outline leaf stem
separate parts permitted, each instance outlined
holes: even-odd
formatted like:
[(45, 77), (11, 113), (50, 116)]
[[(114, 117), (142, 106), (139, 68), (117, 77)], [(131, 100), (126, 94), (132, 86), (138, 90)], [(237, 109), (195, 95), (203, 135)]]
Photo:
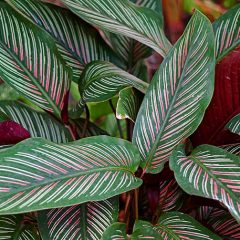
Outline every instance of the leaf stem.
[[(123, 139), (123, 132), (121, 127), (120, 120), (116, 118), (117, 125), (120, 137), (121, 138)], [(114, 107), (111, 98), (109, 101), (110, 106), (112, 110), (116, 117), (116, 111)]]

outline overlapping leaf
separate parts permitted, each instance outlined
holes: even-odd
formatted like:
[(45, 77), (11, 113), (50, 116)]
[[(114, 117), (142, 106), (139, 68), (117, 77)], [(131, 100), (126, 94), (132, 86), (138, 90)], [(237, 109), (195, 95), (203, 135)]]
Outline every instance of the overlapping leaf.
[(238, 142), (237, 144), (233, 144), (221, 146), (221, 148), (222, 148), (233, 154), (240, 155), (240, 145)]
[(186, 156), (183, 143), (175, 149), (170, 159), (170, 166), (174, 172), (178, 183), (188, 194), (214, 199), (223, 203), (229, 210), (231, 214), (235, 217), (238, 222), (240, 222), (240, 180), (240, 157), (230, 153), (222, 149), (208, 145), (202, 145), (198, 147), (188, 156)]
[(126, 233), (126, 224), (124, 223), (115, 223), (106, 229), (106, 230), (103, 234), (101, 240), (109, 239), (110, 240), (127, 240), (129, 239)]
[(71, 75), (70, 70), (66, 65), (58, 51), (54, 41), (46, 32), (42, 30), (26, 19), (2, 1), (0, 3), (0, 56), (1, 60), (0, 65), (0, 77), (6, 82), (30, 100), (43, 109), (53, 113), (60, 118), (67, 99)]
[(218, 61), (219, 61), (231, 51), (235, 48), (240, 44), (240, 33), (239, 35), (240, 29), (240, 3), (236, 6), (228, 11), (219, 18), (213, 23), (213, 27), (215, 34), (216, 56)]
[[(136, 232), (140, 229), (143, 234), (145, 234), (146, 239), (162, 239), (166, 240), (193, 239), (204, 240), (202, 239), (215, 240), (222, 239), (203, 226), (198, 222), (189, 216), (185, 214), (178, 212), (170, 212), (162, 214), (157, 224), (152, 226), (150, 223), (143, 221), (137, 221), (134, 228)], [(146, 235), (145, 229), (149, 233)]]
[(27, 129), (31, 136), (32, 137), (41, 137), (54, 142), (59, 143), (65, 143), (73, 140), (69, 130), (63, 125), (47, 114), (42, 112), (39, 112), (21, 103), (16, 102), (12, 101), (0, 101), (0, 111), (4, 112), (11, 120), (19, 124), (26, 129)]
[(103, 40), (97, 30), (81, 20), (76, 15), (72, 14), (69, 10), (47, 4), (41, 3), (40, 1), (30, 0), (7, 0), (8, 3), (34, 22), (36, 24), (45, 30), (55, 38), (59, 46), (61, 53), (65, 60), (72, 69), (74, 78), (72, 79), (77, 82), (84, 67), (88, 63), (94, 60), (103, 60), (116, 62), (117, 60), (113, 52)]
[(72, 239), (100, 239), (104, 231), (113, 223), (117, 221), (118, 213), (118, 198), (111, 198), (111, 199), (98, 202), (90, 202), (65, 208), (52, 209), (48, 211), (43, 211), (39, 212), (38, 217), (38, 221), (41, 235), (44, 240), (51, 240), (55, 239), (59, 240)]
[(230, 120), (226, 126), (226, 128), (227, 128), (232, 132), (237, 134), (240, 135), (240, 114), (237, 115)]
[(99, 61), (95, 61), (88, 64), (84, 70), (81, 76), (79, 83), (79, 87), (81, 95), (81, 99), (76, 108), (72, 110), (71, 116), (75, 117), (79, 117), (80, 114), (86, 102), (96, 102), (103, 101), (109, 99), (118, 93), (122, 89), (129, 86), (132, 86), (144, 93), (149, 85), (136, 77), (126, 72), (112, 64), (108, 62)]
[(130, 143), (126, 141), (105, 136), (99, 136), (84, 139), (67, 144), (55, 144), (40, 138), (32, 138), (0, 152), (0, 213), (1, 215), (33, 211), (38, 210), (64, 207), (78, 204), (90, 201), (97, 201), (106, 199), (140, 186), (142, 181), (134, 176), (134, 173), (138, 167), (139, 161), (139, 155), (137, 149)]
[(27, 218), (29, 217), (22, 215), (7, 215), (5, 216), (1, 216), (0, 219), (0, 239), (9, 240), (36, 240), (40, 240), (40, 236), (38, 234), (36, 229), (33, 224), (31, 225), (29, 221), (32, 220)]
[(161, 65), (154, 77), (144, 99), (136, 121), (133, 136), (133, 141), (137, 146), (141, 154), (141, 167), (147, 172), (156, 173), (161, 171), (165, 162), (167, 161), (174, 147), (180, 142), (194, 132), (202, 120), (205, 110), (210, 102), (213, 91), (215, 62), (214, 51), (214, 38), (211, 24), (207, 18), (196, 10), (183, 35), (169, 53)]
[(171, 46), (169, 42), (166, 38), (163, 31), (162, 27), (162, 21), (158, 14), (150, 9), (142, 7), (138, 7), (127, 0), (116, 1), (112, 0), (93, 0), (89, 1), (81, 0), (62, 0), (70, 9), (82, 18), (88, 22), (101, 28), (107, 31), (123, 35), (134, 39), (152, 48), (163, 56), (165, 57)]

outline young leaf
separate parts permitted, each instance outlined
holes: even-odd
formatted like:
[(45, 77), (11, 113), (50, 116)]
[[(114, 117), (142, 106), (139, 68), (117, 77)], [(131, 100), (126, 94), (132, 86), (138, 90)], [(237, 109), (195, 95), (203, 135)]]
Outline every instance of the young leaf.
[(79, 117), (84, 106), (88, 102), (97, 102), (107, 100), (114, 96), (122, 89), (129, 86), (132, 86), (144, 93), (147, 90), (148, 84), (108, 62), (99, 61), (95, 61), (88, 64), (84, 70), (82, 74), (79, 82), (79, 86), (81, 97), (80, 101), (76, 107), (76, 108), (72, 110), (71, 117)]
[(5, 216), (1, 216), (0, 219), (0, 239), (9, 240), (36, 240), (40, 240), (40, 236), (39, 236), (37, 231), (33, 224), (32, 225), (26, 220), (30, 220), (27, 216), (21, 215), (9, 215)]
[(239, 135), (240, 135), (240, 114), (237, 115), (231, 119), (225, 127), (226, 128), (230, 130), (230, 131)]
[(89, 1), (81, 0), (62, 0), (70, 9), (82, 18), (88, 22), (110, 32), (120, 34), (134, 39), (152, 48), (156, 51), (163, 56), (165, 57), (171, 46), (171, 45), (165, 36), (162, 28), (162, 24), (161, 17), (155, 12), (149, 9), (143, 7), (139, 7), (133, 4), (127, 0), (116, 1), (112, 0), (93, 0)]
[(120, 91), (119, 95), (119, 99), (117, 104), (116, 113), (116, 117), (119, 119), (126, 119), (126, 118), (130, 119), (134, 122), (136, 119), (138, 110), (139, 110), (143, 97), (142, 93), (141, 93), (137, 90), (131, 87), (129, 87)]
[(223, 203), (229, 210), (231, 214), (235, 217), (238, 222), (240, 222), (240, 198), (239, 191), (240, 183), (239, 179), (240, 175), (240, 157), (232, 154), (222, 149), (208, 145), (202, 145), (198, 147), (187, 157), (182, 143), (174, 151), (170, 159), (170, 168), (174, 171), (176, 180), (183, 190), (190, 194), (217, 200)]
[(1, 60), (0, 65), (0, 77), (11, 86), (37, 105), (45, 110), (53, 113), (59, 118), (61, 118), (61, 112), (65, 106), (66, 98), (67, 100), (70, 81), (70, 70), (66, 65), (58, 51), (54, 41), (48, 34), (23, 17), (2, 1), (0, 3), (0, 56)]
[(113, 240), (129, 240), (129, 239), (126, 233), (126, 224), (124, 223), (113, 223), (110, 227), (106, 229), (106, 230), (103, 234), (101, 240), (106, 240), (104, 239)]
[(0, 111), (2, 111), (13, 121), (19, 124), (29, 132), (31, 137), (41, 137), (54, 142), (59, 143), (65, 143), (73, 140), (69, 130), (63, 125), (49, 115), (43, 112), (39, 112), (21, 103), (16, 102), (12, 101), (0, 101)]
[(240, 29), (240, 4), (239, 4), (235, 6), (235, 7), (228, 11), (219, 18), (213, 23), (213, 28), (215, 33), (215, 37), (216, 53), (217, 61), (219, 61), (231, 51), (235, 48), (240, 44), (240, 33), (239, 35)]
[(59, 49), (64, 59), (73, 70), (73, 81), (78, 82), (81, 73), (84, 68), (85, 64), (95, 60), (104, 60), (114, 62), (116, 62), (116, 58), (109, 46), (104, 42), (97, 30), (85, 22), (84, 22), (68, 10), (50, 4), (46, 4), (33, 0), (6, 0), (9, 4), (30, 19), (36, 24), (45, 30), (55, 38), (59, 46)]
[(82, 203), (89, 201), (97, 201), (106, 199), (138, 187), (141, 185), (142, 181), (134, 176), (134, 172), (137, 170), (139, 162), (139, 155), (137, 149), (130, 143), (126, 141), (105, 136), (100, 136), (82, 139), (68, 144), (55, 144), (40, 138), (32, 138), (0, 152), (0, 214), (13, 214), (53, 208), (65, 207)]
[(52, 240), (59, 239), (57, 240), (74, 239), (100, 239), (104, 231), (113, 223), (117, 221), (118, 213), (118, 198), (115, 197), (104, 201), (96, 202), (90, 202), (65, 208), (52, 209), (47, 211), (40, 211), (38, 214), (38, 219), (39, 227), (41, 235), (44, 240)]
[(149, 238), (154, 236), (156, 238), (151, 238), (154, 239), (175, 240), (184, 239), (201, 240), (205, 239), (212, 240), (220, 240), (221, 238), (216, 235), (202, 225), (191, 217), (185, 214), (178, 212), (171, 212), (162, 214), (157, 224), (152, 226), (150, 223), (143, 221), (137, 221), (135, 225), (134, 230), (137, 232), (138, 229), (142, 229), (143, 234), (145, 230), (149, 232)]
[(136, 122), (133, 135), (133, 141), (137, 146), (141, 154), (141, 166), (146, 172), (157, 173), (163, 169), (164, 164), (168, 159), (173, 149), (176, 145), (195, 131), (202, 119), (205, 111), (211, 99), (213, 91), (214, 79), (215, 58), (214, 53), (214, 37), (211, 24), (207, 18), (198, 11), (196, 11), (191, 19), (182, 36), (166, 57), (154, 77), (142, 103)]

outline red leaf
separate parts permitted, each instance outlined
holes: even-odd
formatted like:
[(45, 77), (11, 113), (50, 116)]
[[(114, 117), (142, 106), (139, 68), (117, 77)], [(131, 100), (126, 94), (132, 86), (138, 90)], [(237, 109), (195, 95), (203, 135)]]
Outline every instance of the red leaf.
[(197, 131), (196, 131), (191, 138), (194, 146), (202, 144), (222, 145), (240, 142), (240, 137), (237, 135), (232, 133), (224, 128), (228, 121), (234, 116), (240, 112), (240, 47), (233, 51), (220, 62), (216, 66), (215, 89), (213, 98), (206, 112), (203, 120)]
[(16, 122), (9, 120), (1, 122), (0, 123), (0, 145), (16, 144), (17, 143), (23, 140), (31, 137), (28, 131)]

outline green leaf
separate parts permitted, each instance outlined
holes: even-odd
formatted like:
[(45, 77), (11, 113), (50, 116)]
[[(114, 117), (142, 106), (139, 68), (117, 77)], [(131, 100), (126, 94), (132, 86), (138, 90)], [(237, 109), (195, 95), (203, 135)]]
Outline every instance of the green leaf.
[(89, 1), (81, 0), (62, 0), (70, 9), (86, 21), (103, 29), (110, 32), (120, 34), (134, 39), (150, 47), (156, 51), (163, 56), (165, 56), (171, 47), (171, 45), (165, 36), (162, 27), (162, 21), (158, 14), (152, 10), (144, 7), (139, 7), (132, 3), (127, 0), (116, 1), (112, 0), (93, 0)]
[(127, 119), (125, 118), (132, 120), (133, 122), (136, 120), (137, 114), (142, 102), (143, 96), (139, 91), (131, 87), (129, 87), (120, 91), (119, 98), (117, 105), (116, 112), (116, 117), (119, 119)]
[(45, 4), (35, 0), (6, 0), (11, 6), (19, 11), (35, 23), (54, 37), (59, 46), (59, 49), (64, 59), (73, 70), (73, 81), (78, 82), (81, 73), (87, 63), (96, 60), (104, 60), (119, 63), (110, 47), (105, 43), (96, 29), (80, 19), (68, 10), (49, 4)]
[(17, 91), (16, 91), (11, 87), (5, 83), (1, 83), (3, 84), (0, 84), (0, 101), (5, 100), (16, 100), (20, 97)]
[(71, 113), (71, 117), (76, 118), (74, 117), (79, 117), (84, 108), (84, 105), (89, 102), (97, 102), (104, 101), (110, 99), (118, 93), (122, 89), (129, 86), (132, 86), (144, 93), (147, 90), (148, 84), (134, 76), (126, 72), (112, 64), (112, 63), (100, 61), (95, 61), (88, 64), (84, 70), (82, 74), (79, 82), (79, 86), (81, 97), (80, 101), (77, 106), (73, 109)]
[(202, 225), (191, 217), (185, 214), (178, 212), (171, 212), (162, 214), (157, 224), (152, 226), (150, 223), (143, 221), (137, 221), (134, 228), (136, 232), (141, 230), (142, 235), (148, 233), (148, 237), (153, 239), (176, 240), (186, 239), (197, 240), (201, 240), (205, 239), (212, 240), (220, 240), (221, 238), (216, 235)]
[(113, 223), (110, 227), (109, 226), (103, 234), (101, 239), (104, 240), (108, 239), (109, 240), (127, 240), (129, 239), (126, 233), (126, 224), (124, 223)]
[(215, 49), (217, 60), (218, 61), (219, 61), (231, 51), (235, 48), (240, 44), (240, 33), (239, 35), (240, 27), (240, 4), (239, 4), (235, 6), (235, 7), (228, 11), (219, 18), (213, 23), (213, 27), (215, 34), (215, 43), (216, 49)]
[(61, 118), (61, 112), (65, 106), (65, 102), (68, 96), (69, 87), (71, 78), (71, 74), (70, 70), (66, 65), (58, 51), (54, 41), (46, 32), (42, 30), (26, 19), (2, 1), (0, 3), (0, 49), (0, 77), (11, 86), (38, 106), (45, 110), (55, 114), (59, 118)]
[(220, 147), (224, 149), (233, 154), (240, 155), (240, 145), (238, 142), (237, 144), (233, 144), (221, 146)]
[(40, 238), (36, 229), (33, 224), (28, 223), (32, 220), (28, 217), (23, 215), (9, 215), (5, 216), (1, 216), (0, 219), (0, 239), (9, 240), (40, 240)]
[(135, 177), (134, 174), (138, 167), (139, 161), (139, 155), (137, 149), (130, 143), (126, 141), (106, 136), (100, 136), (96, 137), (86, 138), (67, 144), (55, 144), (40, 138), (34, 138), (23, 141), (13, 147), (0, 152), (0, 215), (26, 212), (54, 208), (58, 208), (70, 206), (90, 201), (100, 201), (120, 194), (138, 187), (142, 184), (142, 180)]
[(31, 137), (41, 137), (54, 142), (59, 143), (64, 143), (74, 140), (70, 132), (66, 127), (46, 113), (37, 111), (31, 108), (24, 104), (18, 102), (10, 101), (0, 101), (0, 111), (4, 112), (10, 119), (19, 124), (26, 129), (30, 133)]
[(230, 120), (225, 127), (226, 128), (230, 130), (230, 131), (239, 135), (240, 135), (240, 114), (238, 114)]
[(179, 145), (174, 151), (170, 159), (170, 168), (174, 171), (176, 180), (183, 190), (190, 194), (217, 200), (223, 203), (229, 210), (231, 214), (235, 217), (238, 222), (240, 222), (240, 196), (239, 191), (240, 183), (239, 179), (240, 173), (240, 157), (230, 153), (225, 150), (209, 145), (202, 145), (198, 147), (187, 157), (183, 145)]
[(117, 221), (118, 213), (118, 198), (115, 197), (104, 201), (96, 202), (90, 202), (65, 208), (52, 209), (47, 211), (42, 211), (38, 213), (38, 221), (41, 235), (44, 240), (49, 240), (84, 239), (100, 239), (104, 231), (113, 223)]
[(144, 170), (144, 172), (157, 173), (163, 169), (164, 164), (168, 159), (173, 149), (176, 145), (194, 132), (200, 123), (213, 94), (215, 61), (214, 50), (214, 37), (210, 21), (202, 14), (198, 11), (196, 11), (187, 26), (182, 36), (166, 57), (152, 80), (144, 99), (137, 118), (133, 134), (133, 141), (137, 146), (141, 154), (141, 166)]

